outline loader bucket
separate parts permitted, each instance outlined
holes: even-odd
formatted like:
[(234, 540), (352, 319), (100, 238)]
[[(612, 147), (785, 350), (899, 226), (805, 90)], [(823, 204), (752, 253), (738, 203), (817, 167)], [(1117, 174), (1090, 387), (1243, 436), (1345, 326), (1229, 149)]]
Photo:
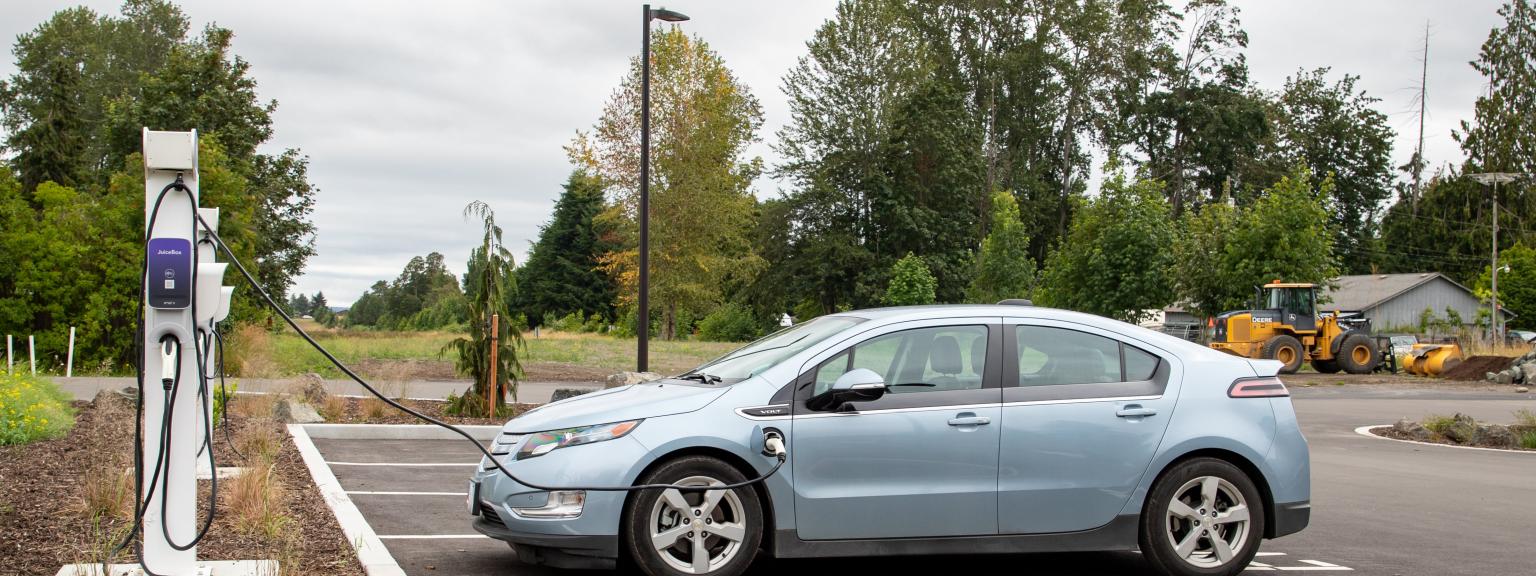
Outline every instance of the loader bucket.
[(1457, 366), (1463, 358), (1462, 352), (1458, 344), (1414, 344), (1410, 352), (1403, 358), (1403, 365), (1408, 372), (1415, 375), (1432, 377), (1437, 376)]

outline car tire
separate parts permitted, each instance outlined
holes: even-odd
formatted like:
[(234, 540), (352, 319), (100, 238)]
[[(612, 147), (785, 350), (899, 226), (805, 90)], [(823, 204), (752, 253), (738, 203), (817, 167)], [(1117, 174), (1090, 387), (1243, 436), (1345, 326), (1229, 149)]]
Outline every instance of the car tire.
[(1252, 480), (1241, 470), (1230, 463), (1216, 458), (1200, 457), (1178, 463), (1159, 478), (1150, 491), (1140, 517), (1139, 544), (1143, 556), (1157, 571), (1169, 576), (1234, 576), (1245, 570), (1257, 552), (1265, 530), (1264, 503)]
[(1278, 360), (1284, 363), (1279, 372), (1286, 374), (1293, 374), (1300, 368), (1304, 355), (1300, 341), (1290, 335), (1278, 335), (1269, 339), (1264, 345), (1263, 352), (1266, 359)]
[(1341, 368), (1336, 360), (1329, 360), (1313, 359), (1310, 363), (1313, 368), (1319, 373), (1326, 374), (1334, 374), (1339, 372)]
[[(750, 486), (712, 493), (652, 489), (633, 493), (624, 511), (625, 543), (636, 566), (649, 576), (682, 576), (704, 574), (715, 576), (739, 576), (750, 566), (758, 551), (763, 531), (762, 507), (754, 489)], [(641, 477), (639, 484), (676, 484), (701, 486), (739, 483), (747, 480), (736, 468), (716, 458), (705, 456), (688, 456), (667, 462)], [(708, 554), (703, 565), (694, 562), (700, 549)], [(659, 545), (669, 537), (672, 546)]]
[(1336, 360), (1345, 372), (1352, 374), (1368, 374), (1372, 372), (1380, 358), (1374, 341), (1366, 335), (1357, 333), (1345, 336), (1339, 347)]

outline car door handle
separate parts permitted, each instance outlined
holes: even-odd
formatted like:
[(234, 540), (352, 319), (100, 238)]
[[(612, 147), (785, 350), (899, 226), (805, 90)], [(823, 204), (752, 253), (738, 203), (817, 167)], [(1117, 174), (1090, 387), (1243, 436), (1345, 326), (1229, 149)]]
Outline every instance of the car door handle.
[(948, 420), (948, 425), (953, 426), (973, 426), (986, 425), (990, 423), (990, 418), (977, 416), (957, 416)]
[(1131, 404), (1125, 406), (1115, 413), (1118, 417), (1127, 418), (1148, 417), (1156, 414), (1157, 410), (1150, 408), (1146, 408), (1138, 404)]

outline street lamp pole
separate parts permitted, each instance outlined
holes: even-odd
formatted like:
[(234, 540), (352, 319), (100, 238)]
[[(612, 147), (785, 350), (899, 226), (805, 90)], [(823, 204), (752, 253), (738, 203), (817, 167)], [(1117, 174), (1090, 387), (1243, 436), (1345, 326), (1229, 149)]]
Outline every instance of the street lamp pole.
[(1491, 300), (1490, 304), (1492, 313), (1490, 319), (1491, 339), (1497, 343), (1502, 337), (1501, 319), (1498, 295), (1498, 281), (1499, 265), (1497, 261), (1498, 253), (1498, 237), (1499, 225), (1498, 212), (1499, 208), (1498, 197), (1498, 184), (1513, 182), (1521, 178), (1523, 174), (1504, 172), (1491, 172), (1471, 174), (1469, 176), (1478, 182), (1485, 185), (1491, 184), (1493, 193), (1492, 198), (1492, 242), (1491, 269)]
[(678, 22), (688, 20), (688, 16), (664, 8), (652, 10), (649, 4), (644, 4), (643, 10), (642, 61), (642, 129), (641, 138), (639, 220), (639, 271), (637, 372), (648, 371), (649, 311), (649, 199), (650, 69), (650, 36), (651, 20), (658, 19), (669, 22)]

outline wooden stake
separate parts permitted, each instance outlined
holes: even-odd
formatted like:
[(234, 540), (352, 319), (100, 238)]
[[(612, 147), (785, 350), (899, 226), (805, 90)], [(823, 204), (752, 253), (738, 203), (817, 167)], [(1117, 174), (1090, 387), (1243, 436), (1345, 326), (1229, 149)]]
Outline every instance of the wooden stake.
[(487, 387), (487, 413), (489, 417), (494, 417), (495, 399), (498, 389), (497, 369), (498, 365), (499, 333), (499, 314), (493, 314), (491, 321), (491, 338), (489, 381)]

